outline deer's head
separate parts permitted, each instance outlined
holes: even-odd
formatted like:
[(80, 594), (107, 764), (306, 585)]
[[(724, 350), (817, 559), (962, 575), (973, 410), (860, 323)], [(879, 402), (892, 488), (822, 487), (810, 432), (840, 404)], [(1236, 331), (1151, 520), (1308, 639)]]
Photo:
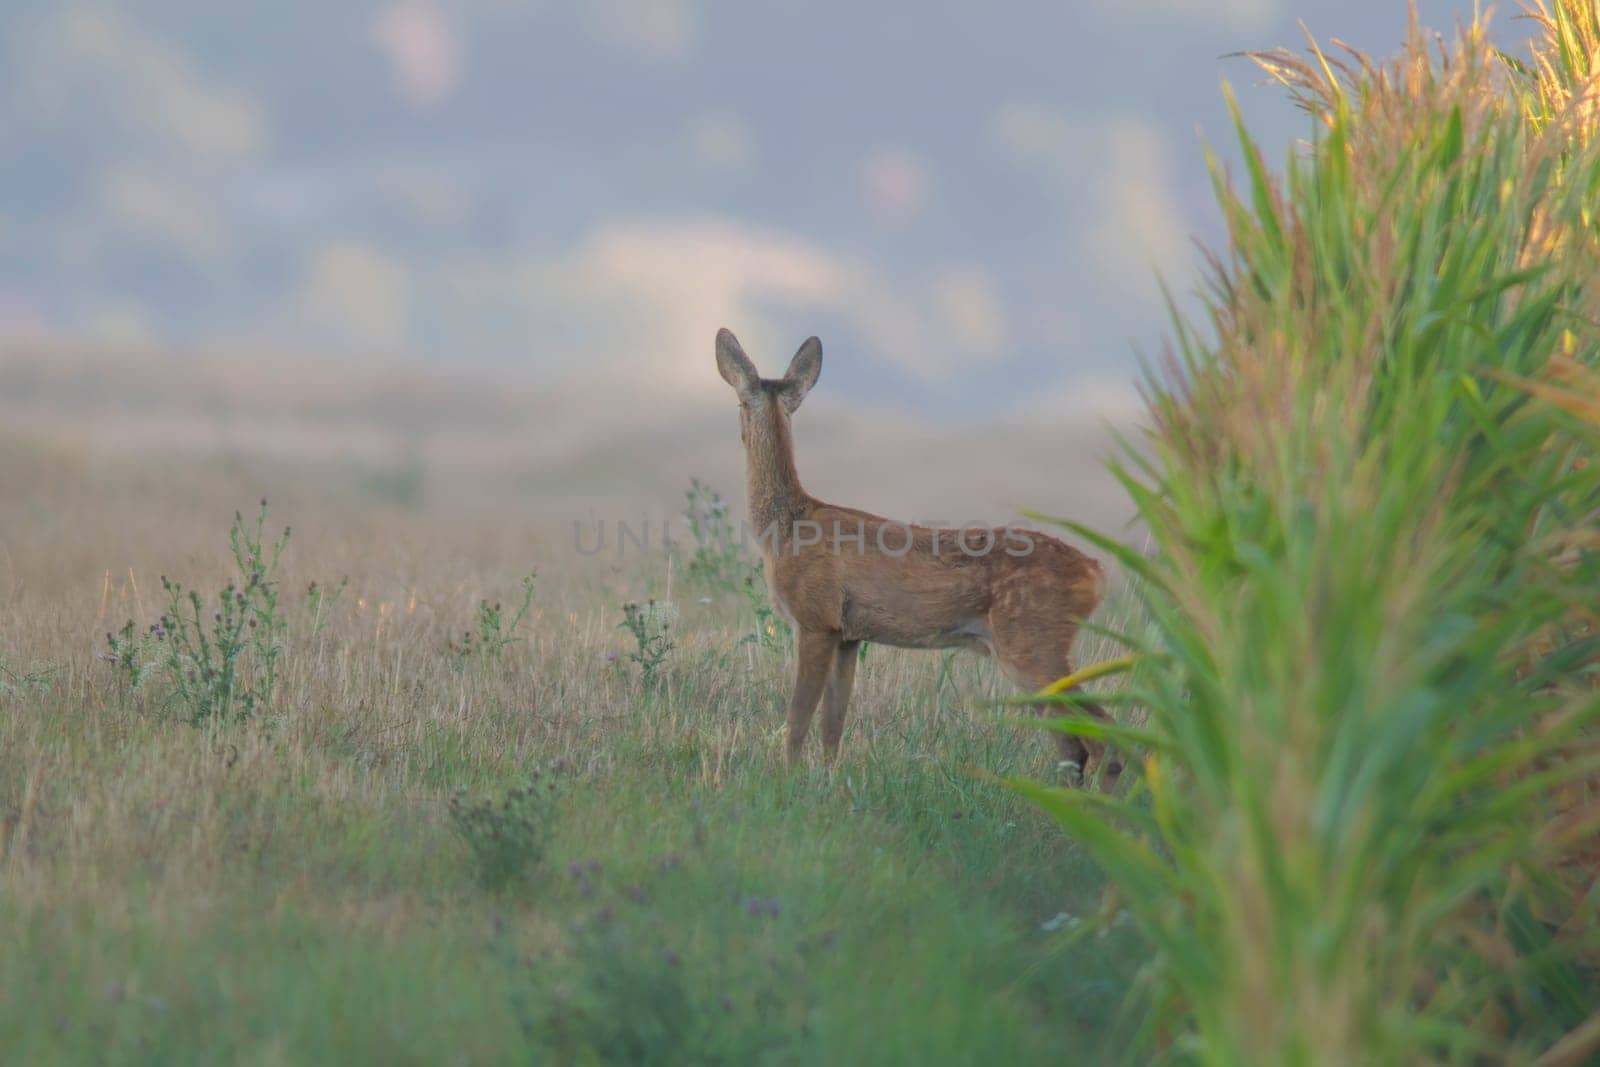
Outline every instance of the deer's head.
[(793, 358), (784, 377), (777, 379), (762, 379), (732, 332), (724, 327), (718, 332), (716, 342), (716, 359), (719, 372), (737, 394), (740, 404), (741, 438), (748, 445), (753, 436), (767, 436), (786, 425), (820, 375), (823, 349), (818, 338), (810, 337), (800, 347)]

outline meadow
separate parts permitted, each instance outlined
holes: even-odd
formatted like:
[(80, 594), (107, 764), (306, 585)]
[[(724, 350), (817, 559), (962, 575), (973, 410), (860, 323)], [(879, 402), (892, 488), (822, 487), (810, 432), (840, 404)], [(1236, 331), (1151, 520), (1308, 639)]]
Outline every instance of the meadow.
[[(0, 936), (0, 1042), (17, 1061), (1148, 1062), (1231, 1064), (1595, 1063), (1600, 1054), (1600, 462), (1599, 3), (1565, 0), (1530, 8), (1540, 33), (1523, 59), (1496, 49), (1485, 17), (1439, 37), (1413, 23), (1402, 51), (1382, 62), (1332, 46), (1251, 57), (1307, 114), (1312, 135), (1277, 170), (1240, 122), (1241, 174), (1214, 167), (1227, 238), (1199, 280), (1200, 316), (1173, 315), (1171, 346), (1145, 377), (1145, 429), (1110, 467), (1140, 532), (1107, 521), (1080, 470), (1039, 507), (1122, 571), (1077, 655), (1116, 723), (1055, 722), (1118, 744), (1131, 768), (1114, 794), (1056, 785), (1045, 736), (1014, 719), (993, 667), (979, 659), (866, 648), (840, 764), (784, 767), (781, 715), (792, 655), (750, 566), (716, 536), (727, 517), (703, 483), (689, 489), (677, 550), (587, 555), (530, 510), (552, 501), (513, 469), (442, 466), (408, 444), (388, 466), (316, 459), (330, 448), (179, 450), (149, 431), (94, 448), (41, 412), (60, 379), (0, 363), (0, 381), (33, 389), (0, 443)], [(579, 463), (564, 480), (576, 513), (603, 468)], [(100, 389), (101, 415), (127, 426), (124, 391)], [(635, 447), (642, 466), (691, 454)], [(1062, 416), (1060, 457), (1082, 420)]]
[[(784, 1062), (1041, 1060), (1094, 1052), (1116, 1035), (1126, 988), (1145, 951), (1126, 922), (1084, 947), (1065, 944), (1072, 926), (1101, 908), (1102, 876), (1035, 808), (974, 772), (1044, 775), (1052, 765), (1046, 737), (1007, 724), (988, 700), (1008, 691), (984, 660), (869, 648), (841, 764), (784, 767), (781, 718), (793, 657), (744, 587), (749, 563), (716, 549), (696, 568), (693, 533), (679, 522), (680, 552), (581, 557), (563, 538), (531, 539), (506, 515), (453, 513), (351, 493), (352, 480), (234, 457), (159, 464), (12, 438), (6, 442), (0, 648), (0, 1038), (9, 1062)], [(223, 588), (245, 589), (228, 540), (236, 509), (251, 537), (266, 496), (265, 552), (292, 525), (272, 587), (276, 606), (251, 629), (280, 647), (274, 693), (249, 713), (187, 698), (160, 657), (177, 640), (162, 577), (203, 594), (197, 623), (215, 639)], [(240, 690), (264, 662), (248, 643), (238, 651)], [(640, 637), (623, 625), (628, 602), (648, 605)]]

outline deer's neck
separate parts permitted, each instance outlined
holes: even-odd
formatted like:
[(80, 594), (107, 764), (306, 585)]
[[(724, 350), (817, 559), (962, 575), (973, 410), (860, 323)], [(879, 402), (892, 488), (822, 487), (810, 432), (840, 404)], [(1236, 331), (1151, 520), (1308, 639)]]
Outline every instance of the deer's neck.
[(764, 418), (753, 421), (746, 445), (747, 471), (747, 492), (751, 520), (757, 534), (761, 534), (775, 523), (784, 526), (800, 516), (809, 499), (800, 483), (795, 465), (792, 440), (787, 421), (778, 408), (779, 400), (770, 397)]

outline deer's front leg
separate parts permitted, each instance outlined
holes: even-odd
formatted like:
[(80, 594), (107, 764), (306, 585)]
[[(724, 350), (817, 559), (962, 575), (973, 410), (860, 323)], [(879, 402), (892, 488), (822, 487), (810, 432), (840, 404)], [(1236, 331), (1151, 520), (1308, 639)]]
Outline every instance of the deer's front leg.
[(800, 630), (798, 638), (797, 676), (787, 713), (787, 756), (791, 765), (799, 760), (809, 726), (833, 665), (834, 654), (839, 642), (837, 634)]

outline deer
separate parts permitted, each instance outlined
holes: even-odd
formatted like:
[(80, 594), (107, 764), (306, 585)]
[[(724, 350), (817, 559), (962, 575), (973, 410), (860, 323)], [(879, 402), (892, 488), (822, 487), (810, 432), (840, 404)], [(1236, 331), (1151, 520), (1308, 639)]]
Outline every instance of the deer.
[[(1011, 683), (1034, 694), (1072, 673), (1071, 650), (1079, 628), (1105, 596), (1105, 576), (1098, 561), (1060, 540), (1023, 527), (951, 528), (897, 522), (862, 510), (825, 503), (806, 492), (797, 476), (791, 419), (821, 374), (822, 345), (815, 335), (800, 345), (782, 379), (763, 379), (733, 333), (725, 327), (716, 334), (716, 368), (738, 397), (741, 441), (745, 452), (749, 521), (758, 539), (771, 603), (796, 633), (796, 675), (786, 714), (788, 764), (800, 763), (815, 710), (822, 705), (821, 742), (825, 764), (837, 763), (862, 642), (914, 649), (964, 649), (991, 656)], [(1122, 765), (1099, 739), (1055, 733), (1060, 762), (1070, 780), (1089, 781), (1098, 768), (1103, 789), (1114, 783)], [(1081, 709), (1102, 722), (1110, 718), (1098, 704), (1080, 699)], [(1034, 702), (1035, 712), (1050, 713), (1056, 705)]]

